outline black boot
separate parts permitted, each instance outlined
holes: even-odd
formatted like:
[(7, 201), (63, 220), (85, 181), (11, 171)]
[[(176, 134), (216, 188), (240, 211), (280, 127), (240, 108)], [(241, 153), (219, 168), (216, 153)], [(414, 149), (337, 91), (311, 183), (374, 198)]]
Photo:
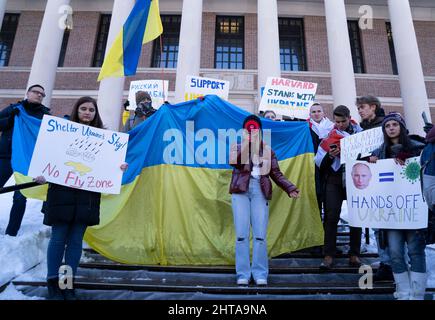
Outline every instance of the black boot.
[(48, 299), (51, 300), (64, 300), (64, 297), (59, 287), (58, 278), (53, 278), (55, 279), (47, 279)]
[(383, 263), (381, 263), (378, 269), (373, 278), (374, 283), (375, 282), (394, 281), (394, 279), (392, 270), (391, 266)]
[(72, 301), (78, 300), (75, 294), (75, 289), (64, 289), (66, 290), (62, 290), (63, 296), (65, 300)]

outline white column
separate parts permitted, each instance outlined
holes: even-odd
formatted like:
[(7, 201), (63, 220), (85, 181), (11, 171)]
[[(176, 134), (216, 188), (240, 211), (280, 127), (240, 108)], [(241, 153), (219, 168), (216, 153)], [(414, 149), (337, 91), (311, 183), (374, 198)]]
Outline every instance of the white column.
[(0, 31), (1, 29), (3, 20), (6, 8), (6, 6), (7, 0), (0, 0)]
[(350, 109), (352, 117), (356, 120), (360, 120), (356, 107), (356, 88), (354, 72), (351, 51), (344, 0), (324, 0), (325, 5), (326, 23), (327, 27), (328, 47), (331, 73), (333, 100), (334, 98), (334, 107), (341, 105), (345, 105)]
[[(103, 123), (109, 129), (118, 130), (121, 122), (122, 104), (124, 89), (125, 77), (119, 78), (106, 78), (101, 81), (98, 94), (98, 104)], [(135, 0), (115, 0), (114, 2), (111, 19), (109, 32), (105, 54), (107, 55), (114, 41), (121, 30), (131, 11), (135, 4)]]
[(390, 0), (388, 1), (395, 51), (399, 74), (401, 92), (403, 100), (405, 118), (410, 133), (417, 134), (425, 136), (421, 114), (424, 110), (430, 120), (430, 115), (429, 104), (425, 84), (422, 66), (409, 2), (408, 0)]
[(175, 103), (184, 102), (184, 96), (186, 77), (189, 75), (198, 76), (200, 71), (201, 49), (202, 14), (203, 0), (183, 0), (182, 17), (181, 22), (177, 68), (175, 94)]
[(279, 34), (278, 23), (277, 0), (258, 0), (257, 4), (258, 34), (258, 91), (260, 95), (260, 88), (265, 86), (268, 77), (280, 77), (281, 75), (280, 57)]
[(64, 32), (64, 28), (65, 14), (62, 6), (67, 6), (70, 4), (70, 0), (48, 0), (47, 3), (40, 31), (29, 77), (28, 82), (28, 86), (35, 84), (41, 84), (45, 89), (46, 97), (43, 101), (44, 105), (50, 106), (56, 75), (57, 68)]

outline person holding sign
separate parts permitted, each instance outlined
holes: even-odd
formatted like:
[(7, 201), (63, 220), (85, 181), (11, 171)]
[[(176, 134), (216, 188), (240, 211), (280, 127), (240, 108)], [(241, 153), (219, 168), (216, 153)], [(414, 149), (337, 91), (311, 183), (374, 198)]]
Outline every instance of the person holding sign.
[[(45, 114), (50, 114), (50, 109), (41, 104), (45, 96), (45, 91), (43, 87), (37, 84), (29, 87), (26, 94), (26, 99), (16, 104), (11, 105), (4, 109), (0, 113), (0, 130), (1, 134), (0, 143), (0, 187), (3, 187), (13, 173), (13, 170), (11, 165), (12, 147), (12, 136), (14, 128), (15, 117), (19, 116), (20, 112), (24, 112), (38, 119), (42, 119)], [(11, 236), (16, 236), (20, 228), (26, 207), (26, 198), (22, 195), (20, 191), (15, 191), (13, 198), (13, 203), (10, 214), (9, 222), (5, 234)]]
[(127, 121), (123, 129), (123, 132), (127, 132), (131, 130), (143, 122), (149, 117), (157, 111), (152, 107), (152, 99), (148, 92), (142, 91), (138, 91), (135, 96), (136, 102), (137, 107), (134, 113)]
[[(48, 298), (55, 300), (76, 300), (74, 289), (59, 290), (59, 269), (61, 266), (63, 257), (65, 256), (65, 264), (72, 269), (72, 276), (75, 277), (82, 251), (82, 245), (83, 237), (87, 227), (99, 224), (100, 204), (101, 194), (76, 188), (68, 187), (50, 183), (48, 189), (47, 196), (47, 200), (44, 206), (44, 224), (52, 227), (50, 240), (48, 245), (47, 256), (47, 276)], [(103, 124), (98, 111), (97, 101), (90, 97), (82, 97), (75, 103), (69, 120), (96, 128), (104, 128)], [(44, 176), (38, 176), (35, 181), (42, 184), (46, 182)], [(120, 165), (120, 170), (125, 171), (129, 165), (125, 164)]]
[[(236, 144), (231, 147), (230, 160), (230, 165), (234, 167), (229, 191), (232, 195), (232, 204), (236, 234), (235, 254), (237, 281), (237, 285), (248, 285), (252, 275), (257, 285), (267, 285), (268, 271), (268, 263), (267, 244), (266, 240), (269, 209), (268, 201), (272, 198), (272, 186), (269, 177), (292, 198), (299, 198), (299, 192), (298, 188), (287, 180), (280, 170), (276, 156), (272, 149), (262, 141), (262, 126), (261, 121), (256, 115), (250, 115), (244, 121), (243, 126), (245, 137), (241, 144)], [(253, 244), (252, 267), (250, 263), (250, 234), (251, 224), (253, 232)]]
[[(328, 271), (332, 269), (336, 252), (336, 245), (337, 227), (340, 217), (342, 203), (346, 198), (345, 185), (343, 181), (344, 167), (340, 162), (340, 140), (345, 137), (363, 131), (356, 123), (351, 121), (350, 111), (346, 106), (340, 105), (333, 112), (335, 124), (334, 128), (322, 142), (321, 142), (315, 157), (315, 162), (325, 183), (324, 200), (325, 213), (324, 224), (325, 231), (324, 250), (324, 259), (320, 266), (321, 270)], [(349, 265), (358, 267), (362, 264), (359, 258), (362, 232), (361, 228), (350, 227), (350, 236)]]
[[(426, 286), (426, 280), (425, 237), (424, 230), (415, 230), (390, 229), (381, 231), (386, 233), (386, 235), (396, 288), (395, 297), (399, 300), (423, 300)], [(384, 135), (384, 141), (383, 145), (374, 151), (369, 161), (375, 164), (378, 159), (387, 159), (394, 158), (399, 165), (403, 165), (408, 158), (419, 156), (421, 151), (425, 146), (421, 143), (410, 139), (407, 134), (406, 123), (399, 113), (391, 113), (385, 117), (382, 123), (382, 127)], [(408, 264), (405, 258), (405, 248), (406, 244), (408, 249), (408, 254), (410, 262), (410, 270), (408, 270)]]

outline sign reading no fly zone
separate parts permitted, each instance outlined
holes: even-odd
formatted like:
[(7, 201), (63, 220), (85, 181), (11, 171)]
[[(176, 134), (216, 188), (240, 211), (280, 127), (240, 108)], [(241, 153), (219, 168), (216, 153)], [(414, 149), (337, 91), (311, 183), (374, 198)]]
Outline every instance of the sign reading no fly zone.
[(33, 154), (28, 175), (32, 177), (43, 176), (49, 182), (75, 188), (102, 193), (119, 194), (121, 189), (122, 173), (120, 166), (125, 160), (128, 142), (128, 134), (95, 128), (60, 118), (44, 115)]

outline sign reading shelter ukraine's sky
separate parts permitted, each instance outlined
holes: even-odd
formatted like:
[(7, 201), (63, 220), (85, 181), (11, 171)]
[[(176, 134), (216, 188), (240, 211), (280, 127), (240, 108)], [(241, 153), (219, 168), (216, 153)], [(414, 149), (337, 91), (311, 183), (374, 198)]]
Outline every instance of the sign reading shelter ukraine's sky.
[(199, 77), (191, 76), (187, 76), (186, 80), (185, 89), (184, 100), (188, 101), (196, 99), (199, 97), (207, 95), (216, 95), (223, 99), (228, 101), (229, 95), (229, 90), (230, 82), (223, 80)]
[(310, 108), (314, 102), (317, 89), (317, 83), (307, 82), (282, 78), (268, 77), (259, 108), (259, 111), (264, 111), (271, 110), (278, 114), (294, 118), (305, 119), (309, 118), (309, 112)]
[(347, 202), (349, 217), (349, 225), (356, 227), (363, 227), (387, 229), (417, 229), (426, 228), (428, 219), (427, 215), (428, 208), (422, 197), (420, 181), (420, 170), (419, 157), (408, 159), (404, 166), (395, 163), (395, 159), (378, 160), (376, 164), (362, 162), (348, 161), (346, 165), (346, 180)]
[(169, 81), (165, 80), (140, 80), (138, 81), (132, 81), (130, 84), (130, 88), (129, 95), (128, 99), (130, 104), (128, 108), (130, 110), (134, 110), (137, 108), (135, 96), (137, 91), (144, 91), (149, 93), (151, 97), (152, 101), (152, 105), (154, 109), (159, 109), (162, 104), (168, 99), (168, 91)]
[(120, 193), (122, 178), (121, 165), (125, 160), (129, 136), (128, 134), (95, 128), (60, 118), (45, 115), (42, 122), (33, 154), (28, 175), (32, 177), (43, 176), (49, 182), (75, 188), (102, 193), (116, 194)]

